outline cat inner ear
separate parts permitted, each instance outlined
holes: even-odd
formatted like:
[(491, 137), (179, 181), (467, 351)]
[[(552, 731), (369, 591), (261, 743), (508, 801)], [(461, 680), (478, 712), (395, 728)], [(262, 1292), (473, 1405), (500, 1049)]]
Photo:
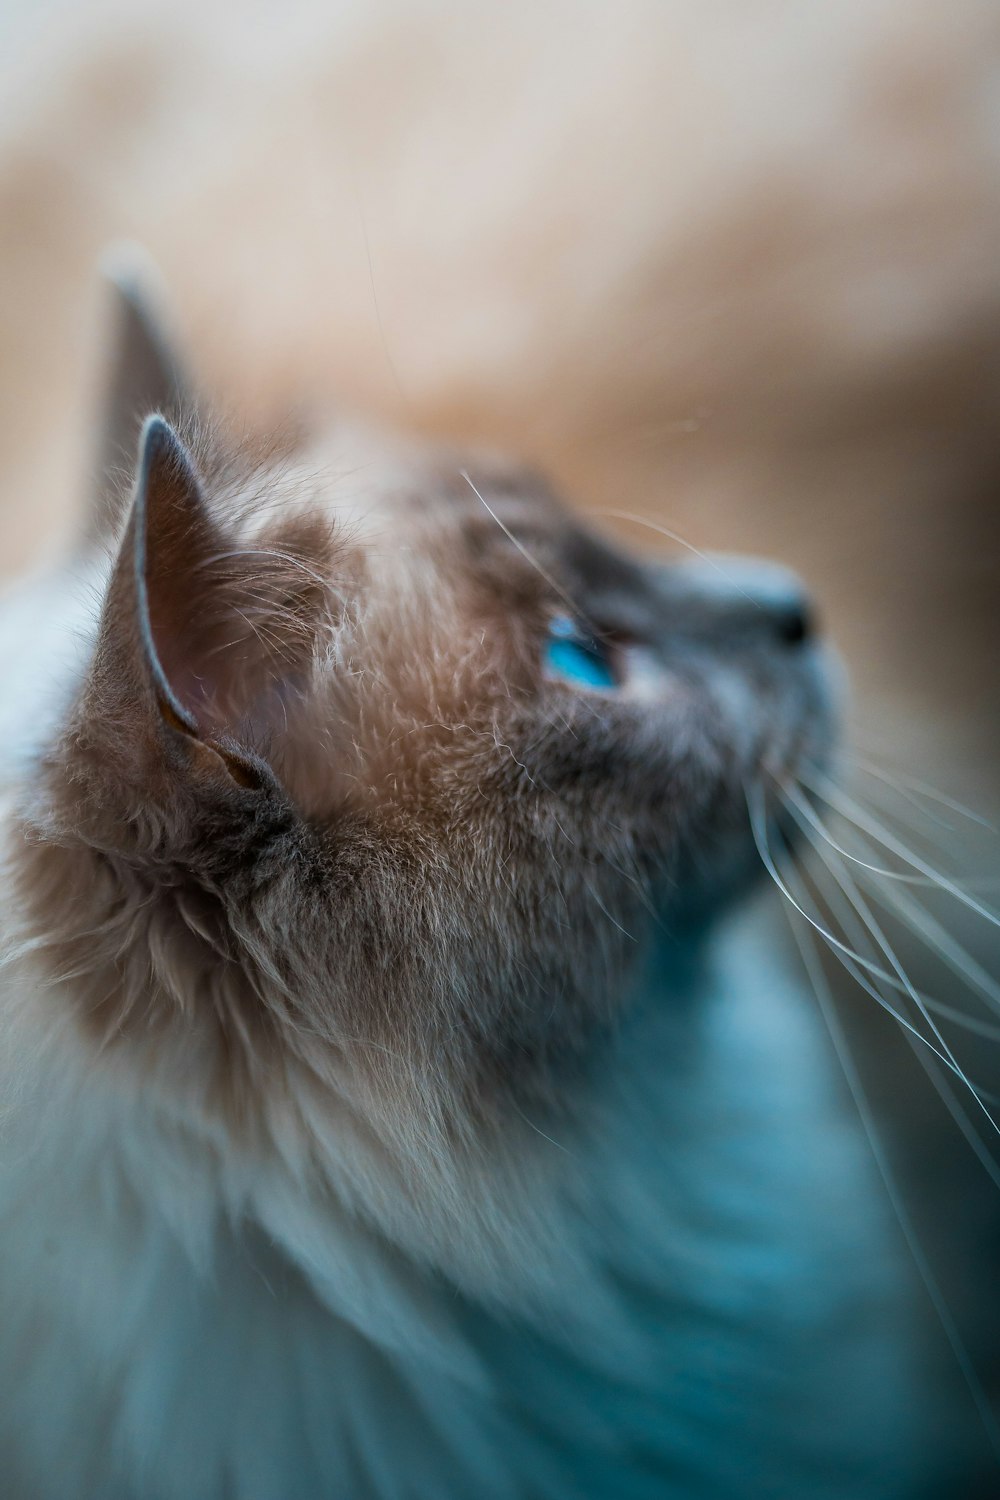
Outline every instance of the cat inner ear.
[(153, 412), (176, 413), (190, 405), (186, 378), (165, 334), (157, 308), (162, 299), (156, 292), (158, 277), (150, 259), (137, 246), (122, 244), (111, 247), (102, 258), (102, 275), (111, 294), (113, 326), (110, 364), (101, 415), (86, 541), (95, 543), (114, 535), (119, 528), (128, 496), (122, 479), (132, 462), (144, 419)]
[(268, 750), (285, 721), (288, 696), (300, 689), (308, 670), (325, 593), (315, 555), (303, 556), (309, 537), (285, 533), (273, 542), (246, 543), (209, 505), (194, 460), (176, 431), (163, 417), (154, 414), (143, 424), (133, 505), (107, 595), (94, 673), (93, 711), (119, 722), (138, 714), (146, 745), (151, 741), (165, 761), (183, 770), (224, 771), (239, 785), (259, 790), (275, 783)]

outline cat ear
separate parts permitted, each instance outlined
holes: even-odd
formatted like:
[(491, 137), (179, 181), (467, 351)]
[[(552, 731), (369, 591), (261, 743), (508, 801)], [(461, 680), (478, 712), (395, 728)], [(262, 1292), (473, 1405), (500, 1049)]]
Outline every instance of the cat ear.
[(136, 754), (181, 773), (223, 773), (243, 787), (261, 789), (275, 780), (261, 752), (283, 714), (284, 700), (309, 661), (320, 594), (318, 575), (295, 557), (293, 540), (278, 548), (244, 548), (210, 510), (194, 460), (175, 430), (163, 417), (154, 414), (143, 426), (133, 504), (107, 592), (85, 711), (90, 739), (108, 729), (128, 735)]
[(162, 303), (155, 266), (138, 246), (120, 243), (106, 251), (100, 268), (110, 292), (113, 306), (113, 345), (99, 433), (87, 540), (94, 541), (116, 534), (127, 497), (120, 478), (132, 462), (143, 421), (151, 412), (175, 412), (189, 405), (186, 381), (179, 362), (167, 340), (157, 308)]

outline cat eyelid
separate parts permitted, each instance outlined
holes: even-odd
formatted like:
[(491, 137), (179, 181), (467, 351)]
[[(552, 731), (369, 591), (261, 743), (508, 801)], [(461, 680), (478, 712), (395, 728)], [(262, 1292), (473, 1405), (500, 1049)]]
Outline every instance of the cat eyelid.
[(548, 623), (549, 630), (566, 638), (581, 636), (605, 647), (621, 649), (648, 644), (646, 639), (636, 628), (611, 622), (596, 615), (581, 615), (569, 616), (561, 612), (552, 615)]

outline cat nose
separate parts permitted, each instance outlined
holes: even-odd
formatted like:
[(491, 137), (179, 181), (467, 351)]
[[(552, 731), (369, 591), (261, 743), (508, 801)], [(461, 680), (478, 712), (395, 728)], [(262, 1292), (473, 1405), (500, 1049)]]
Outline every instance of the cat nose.
[(778, 640), (784, 645), (795, 646), (806, 643), (816, 634), (815, 612), (811, 603), (802, 592), (799, 597), (780, 604), (761, 605)]
[(763, 630), (770, 639), (785, 647), (796, 647), (808, 643), (816, 634), (815, 610), (801, 581), (791, 570), (772, 563), (748, 559), (727, 558), (720, 562), (735, 594), (730, 601), (745, 620), (748, 628), (758, 633)]
[(808, 643), (817, 633), (814, 607), (799, 578), (789, 570), (768, 564), (755, 564), (743, 569), (744, 589), (754, 610), (748, 608), (748, 616), (755, 612), (759, 615), (758, 623), (782, 646), (795, 647)]
[(801, 580), (789, 569), (767, 561), (739, 556), (712, 554), (699, 562), (683, 564), (684, 572), (696, 582), (698, 594), (732, 628), (786, 648), (802, 647), (816, 637), (817, 631), (815, 610)]

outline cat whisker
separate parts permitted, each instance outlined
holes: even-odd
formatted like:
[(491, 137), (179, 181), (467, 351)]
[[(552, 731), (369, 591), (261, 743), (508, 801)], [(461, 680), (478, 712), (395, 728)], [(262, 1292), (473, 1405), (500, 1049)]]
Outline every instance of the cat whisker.
[[(913, 1047), (912, 1041), (907, 1039), (914, 1053), (963, 1137), (995, 1187), (1000, 1188), (1000, 1163), (990, 1154), (952, 1088), (936, 1062), (924, 1050)], [(981, 1089), (981, 1097), (989, 1097)]]
[[(861, 966), (881, 982), (903, 994), (908, 993), (901, 981), (890, 974), (876, 961), (865, 957), (818, 924), (807, 913), (801, 912), (824, 940), (847, 959)], [(811, 828), (799, 824), (811, 848), (821, 857), (821, 851), (813, 836)], [(775, 879), (774, 872), (767, 863), (768, 873)], [(766, 838), (764, 831), (765, 824), (761, 824), (762, 837)], [(795, 809), (789, 806), (789, 810), (795, 817)], [(769, 859), (773, 860), (768, 846)], [(788, 892), (782, 891), (787, 897)]]
[[(905, 1038), (973, 1152), (993, 1182), (1000, 1187), (1000, 1166), (987, 1149), (948, 1083), (925, 1048), (916, 1046), (911, 1036), (904, 1031)], [(818, 846), (814, 846), (814, 852), (820, 857), (822, 870), (827, 878), (824, 898), (833, 908), (844, 932), (857, 949), (872, 940), (859, 919), (860, 914), (854, 904), (850, 887), (842, 881), (832, 863)], [(973, 1093), (995, 1105), (998, 1101), (982, 1087), (976, 1086)], [(850, 974), (851, 965), (845, 964)]]
[(874, 839), (877, 844), (894, 854), (910, 867), (932, 880), (936, 887), (945, 892), (993, 925), (1000, 926), (1000, 916), (975, 899), (948, 877), (937, 871), (854, 801), (843, 793), (829, 777), (819, 776), (810, 779), (809, 772), (799, 771), (799, 779), (843, 816), (849, 822)]
[(875, 881), (868, 883), (868, 889), (884, 908), (903, 920), (923, 944), (951, 966), (952, 972), (964, 979), (972, 989), (993, 1006), (1000, 1009), (1000, 985), (933, 916), (924, 905), (902, 891), (881, 889)]
[(822, 1017), (865, 1132), (891, 1207), (911, 1256), (975, 1406), (984, 1430), (996, 1456), (1000, 1461), (1000, 1430), (989, 1399), (974, 1366), (904, 1203), (881, 1140), (876, 1121), (834, 1005), (833, 997), (809, 934), (788, 912), (789, 922)]
[[(926, 907), (905, 892), (885, 887), (871, 876), (900, 878), (899, 872), (889, 871), (852, 855), (835, 841), (804, 799), (784, 784), (781, 789), (789, 811), (820, 857), (823, 853), (814, 835), (819, 834), (824, 844), (859, 868), (867, 890), (883, 908), (904, 921), (925, 946), (951, 965), (952, 971), (961, 977), (988, 1002), (1000, 1009), (1000, 986), (928, 911)], [(937, 880), (927, 883), (939, 889)]]
[[(890, 1004), (852, 965), (871, 970), (874, 966), (831, 932), (796, 899), (778, 870), (770, 851), (763, 812), (763, 799), (761, 789), (747, 787), (746, 792), (753, 838), (765, 868), (784, 899), (837, 954), (857, 983), (904, 1029), (910, 1033), (927, 1048), (975, 1094), (974, 1088), (958, 1065), (954, 1064), (949, 1056)], [(759, 806), (755, 806), (750, 797), (754, 790), (758, 794)]]
[[(921, 990), (920, 994), (922, 1002), (931, 1011), (963, 1029), (990, 1041), (1000, 1042), (1000, 1025), (967, 1013)], [(874, 982), (899, 994), (907, 994), (905, 987), (874, 960), (861, 958), (859, 953), (856, 959), (863, 963)], [(864, 986), (863, 977), (856, 971), (855, 962), (843, 953), (838, 953), (838, 959), (858, 983)], [(819, 847), (811, 843), (811, 851), (827, 874), (833, 877)], [(855, 929), (855, 933), (847, 933), (856, 950), (860, 945)], [(838, 915), (841, 927), (846, 931), (848, 925), (842, 910)], [(803, 830), (805, 836), (808, 840), (808, 832)]]
[(966, 805), (923, 781), (901, 772), (889, 772), (869, 759), (852, 752), (851, 761), (861, 772), (901, 795), (909, 792), (930, 801), (936, 802), (995, 835), (1000, 834), (1000, 829), (986, 818)]
[(930, 882), (930, 877), (893, 869), (865, 861), (845, 848), (835, 840), (828, 827), (819, 817), (815, 810), (792, 781), (786, 779), (778, 782), (782, 794), (788, 805), (804, 818), (815, 832), (843, 858), (878, 876), (906, 884), (917, 884), (925, 887)]

